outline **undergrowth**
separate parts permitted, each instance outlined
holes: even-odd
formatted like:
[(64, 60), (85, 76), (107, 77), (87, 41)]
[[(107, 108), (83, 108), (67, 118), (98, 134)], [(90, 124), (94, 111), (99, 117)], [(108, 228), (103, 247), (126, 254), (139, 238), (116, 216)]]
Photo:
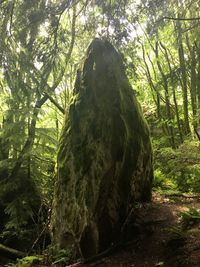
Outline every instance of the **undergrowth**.
[(156, 141), (153, 142), (154, 154), (154, 184), (153, 182), (154, 189), (162, 191), (163, 190), (171, 190), (177, 192), (189, 192), (200, 193), (200, 151), (199, 142), (191, 139), (187, 140), (176, 149), (172, 149), (171, 147), (160, 147), (160, 144)]

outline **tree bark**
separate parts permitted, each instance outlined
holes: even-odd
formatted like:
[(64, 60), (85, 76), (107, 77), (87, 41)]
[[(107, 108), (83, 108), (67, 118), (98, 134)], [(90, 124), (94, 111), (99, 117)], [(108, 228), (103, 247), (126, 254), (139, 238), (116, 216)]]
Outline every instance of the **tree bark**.
[(179, 132), (180, 142), (183, 143), (183, 136), (181, 126), (179, 113), (177, 100), (176, 98), (175, 85), (174, 76), (173, 74), (171, 65), (169, 57), (167, 48), (166, 48), (162, 42), (160, 42), (161, 47), (164, 49), (165, 57), (167, 61), (170, 74), (170, 77), (172, 86), (172, 90), (173, 98), (175, 109), (177, 124)]
[(170, 141), (172, 148), (173, 148), (177, 147), (175, 146), (174, 131), (172, 124), (172, 117), (171, 110), (170, 105), (171, 107), (170, 101), (169, 90), (168, 86), (168, 82), (165, 75), (160, 62), (159, 59), (158, 48), (158, 41), (156, 44), (156, 47), (154, 51), (156, 56), (156, 63), (157, 61), (158, 70), (160, 71), (163, 81), (163, 86), (165, 94), (166, 109), (168, 122), (166, 124), (169, 130), (169, 135)]
[[(143, 59), (145, 64), (146, 70), (146, 74), (148, 82), (152, 92), (152, 96), (156, 105), (157, 109), (157, 115), (158, 119), (161, 119), (161, 115), (160, 100), (160, 95), (158, 91), (157, 91), (152, 79), (148, 64), (147, 63), (145, 55), (145, 50), (143, 44), (142, 45)], [(156, 96), (155, 98), (154, 94), (155, 92)]]
[(197, 60), (198, 64), (197, 67), (197, 126), (199, 129), (200, 125), (200, 46), (199, 48), (196, 44), (197, 56)]
[(187, 78), (186, 65), (185, 61), (184, 50), (182, 39), (182, 31), (181, 27), (180, 22), (177, 22), (176, 25), (177, 35), (178, 33), (177, 39), (179, 48), (178, 49), (179, 59), (180, 67), (182, 78), (182, 83), (183, 101), (184, 117), (184, 121), (185, 133), (187, 135), (191, 133), (189, 122), (189, 118), (188, 103), (188, 97)]

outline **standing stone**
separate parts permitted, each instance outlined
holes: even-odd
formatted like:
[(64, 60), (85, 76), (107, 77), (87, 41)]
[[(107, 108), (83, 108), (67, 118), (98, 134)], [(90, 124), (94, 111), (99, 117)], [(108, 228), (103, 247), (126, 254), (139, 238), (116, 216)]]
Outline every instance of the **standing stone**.
[(120, 239), (122, 232), (122, 228), (131, 210), (137, 201), (149, 201), (151, 197), (151, 189), (153, 173), (152, 168), (152, 153), (148, 127), (143, 117), (135, 96), (126, 76), (121, 56), (109, 42), (95, 38), (89, 46), (82, 71), (78, 71), (74, 92), (74, 97), (70, 107), (69, 112), (66, 116), (61, 136), (57, 162), (55, 192), (52, 216), (52, 231), (53, 241), (63, 248), (72, 250), (84, 257), (88, 257), (104, 250)]

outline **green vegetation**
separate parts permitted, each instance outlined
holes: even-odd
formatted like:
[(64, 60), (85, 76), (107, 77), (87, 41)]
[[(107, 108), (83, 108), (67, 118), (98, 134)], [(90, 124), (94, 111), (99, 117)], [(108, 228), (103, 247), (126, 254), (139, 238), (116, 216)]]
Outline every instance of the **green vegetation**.
[(200, 193), (200, 165), (199, 146), (199, 142), (194, 139), (187, 138), (178, 148), (174, 149), (170, 147), (166, 147), (160, 146), (157, 139), (154, 145), (154, 160), (155, 164), (154, 181), (154, 185), (156, 189), (169, 190), (174, 190), (182, 192), (189, 192)]
[(181, 216), (182, 222), (185, 228), (186, 227), (190, 227), (198, 223), (199, 221), (200, 223), (200, 210), (195, 208), (190, 208), (189, 210), (181, 213)]
[(52, 246), (49, 246), (47, 251), (48, 255), (48, 260), (54, 265), (60, 267), (62, 267), (66, 265), (66, 262), (70, 262), (69, 261), (72, 257), (72, 251), (64, 249), (61, 249), (56, 245)]
[[(78, 86), (78, 69), (82, 64), (87, 47), (95, 37), (107, 39), (120, 51), (129, 79), (150, 129), (154, 154), (154, 190), (161, 192), (184, 193), (200, 193), (200, 5), (198, 0), (170, 0), (166, 1), (154, 0), (97, 1), (79, 0), (75, 1), (57, 0), (0, 0), (0, 160), (0, 243), (26, 253), (41, 254), (51, 242), (49, 231), (55, 177), (56, 161), (64, 115), (68, 110)], [(182, 219), (189, 224), (199, 218), (199, 211), (191, 210), (182, 214)], [(60, 264), (70, 258), (67, 251), (61, 251), (51, 260)], [(16, 266), (26, 266), (26, 260)], [(66, 114), (65, 120), (69, 120)]]
[(16, 263), (11, 263), (6, 265), (5, 267), (28, 267), (32, 265), (37, 263), (37, 264), (42, 261), (42, 257), (40, 256), (41, 257), (37, 256), (27, 256), (25, 257), (17, 260)]

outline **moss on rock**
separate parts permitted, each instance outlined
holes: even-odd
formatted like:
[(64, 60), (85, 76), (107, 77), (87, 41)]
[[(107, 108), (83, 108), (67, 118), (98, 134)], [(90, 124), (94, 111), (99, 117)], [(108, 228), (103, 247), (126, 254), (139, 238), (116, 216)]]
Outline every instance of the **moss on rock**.
[(136, 201), (147, 201), (151, 199), (151, 187), (153, 175), (152, 166), (152, 153), (148, 127), (143, 117), (135, 96), (126, 76), (121, 56), (110, 43), (96, 38), (89, 46), (83, 69), (78, 75), (79, 82), (76, 82), (75, 95), (70, 107), (69, 113), (66, 118), (61, 135), (57, 163), (55, 193), (52, 217), (52, 225), (53, 241), (63, 247), (72, 247), (84, 257), (89, 257), (107, 248), (120, 237), (121, 228)]

